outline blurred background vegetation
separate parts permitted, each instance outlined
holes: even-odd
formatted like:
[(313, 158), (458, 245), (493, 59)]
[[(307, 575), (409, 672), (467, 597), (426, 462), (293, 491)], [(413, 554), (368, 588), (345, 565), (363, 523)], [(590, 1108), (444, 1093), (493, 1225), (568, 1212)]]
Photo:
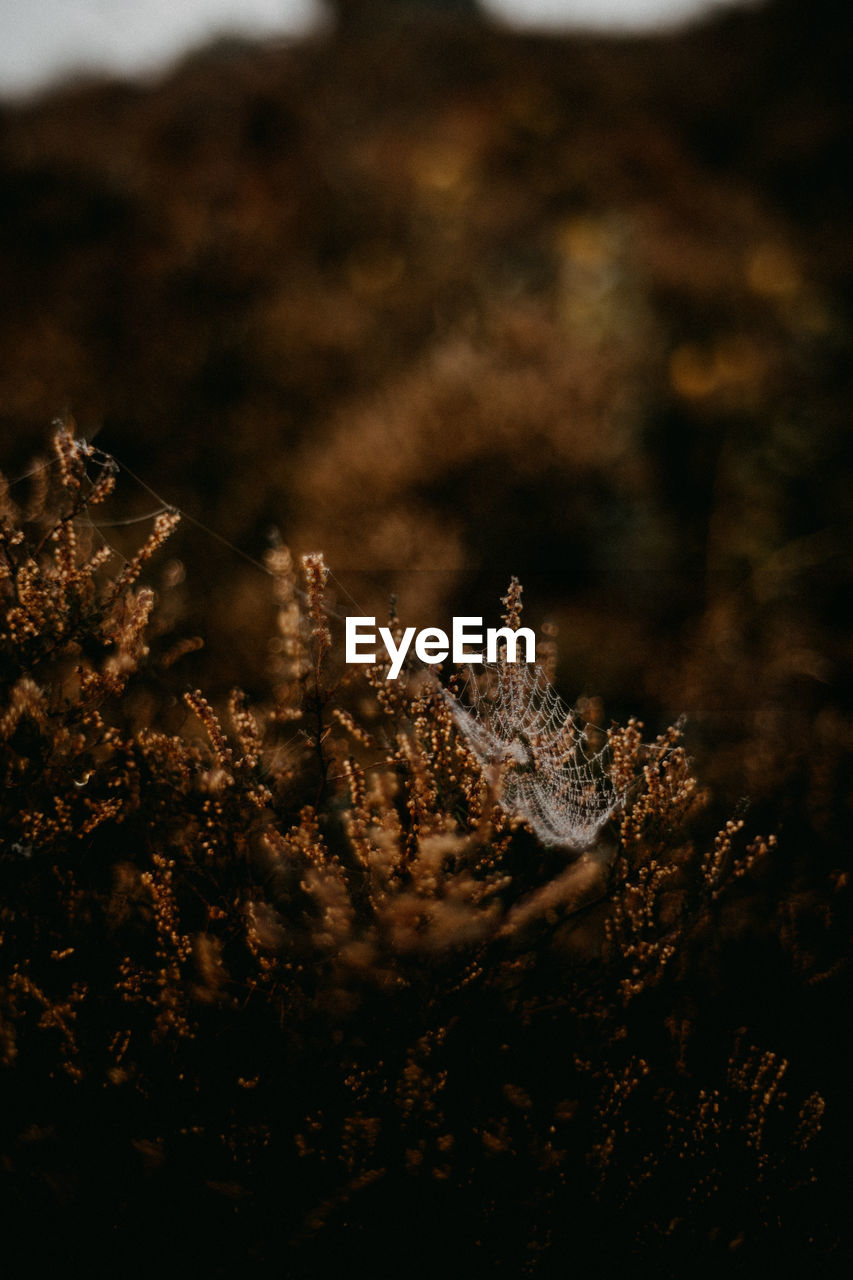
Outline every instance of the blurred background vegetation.
[[(610, 716), (639, 712), (655, 727), (686, 711), (705, 772), (738, 793), (779, 798), (800, 814), (804, 771), (825, 771), (836, 738), (849, 739), (849, 643), (844, 604), (850, 581), (849, 429), (850, 226), (850, 15), (843, 5), (779, 0), (670, 35), (622, 40), (511, 34), (462, 12), (417, 18), (417, 7), (342, 5), (338, 29), (283, 46), (226, 42), (204, 49), (157, 84), (84, 82), (0, 113), (0, 279), (0, 414), (4, 468), (23, 468), (57, 413), (72, 411), (82, 429), (171, 500), (259, 558), (274, 525), (297, 552), (319, 548), (363, 611), (383, 613), (393, 590), (408, 621), (438, 623), (455, 611), (489, 615), (511, 571), (526, 583), (531, 621), (558, 625), (563, 693), (604, 695)], [(211, 691), (260, 682), (266, 658), (250, 615), (269, 607), (267, 585), (248, 565), (194, 532), (178, 550), (192, 560), (185, 625), (207, 639), (190, 675)]]

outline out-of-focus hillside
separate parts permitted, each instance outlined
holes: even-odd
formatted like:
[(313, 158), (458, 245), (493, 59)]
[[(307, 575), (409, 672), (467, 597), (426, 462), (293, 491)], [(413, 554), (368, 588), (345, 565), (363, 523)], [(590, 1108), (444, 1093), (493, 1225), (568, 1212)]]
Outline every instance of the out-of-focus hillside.
[[(297, 551), (320, 548), (362, 609), (383, 611), (392, 589), (410, 620), (440, 622), (452, 612), (486, 613), (511, 571), (525, 580), (532, 620), (559, 623), (563, 691), (604, 695), (609, 714), (640, 711), (655, 725), (684, 710), (707, 776), (736, 791), (778, 802), (833, 840), (838, 783), (827, 781), (850, 741), (844, 596), (850, 582), (849, 417), (850, 246), (848, 8), (783, 0), (670, 38), (628, 41), (518, 37), (463, 18), (359, 28), (287, 46), (220, 45), (198, 54), (158, 85), (84, 84), (1, 114), (0, 391), (3, 466), (14, 475), (43, 441), (49, 420), (66, 410), (154, 488), (256, 557), (274, 524)], [(268, 583), (231, 553), (190, 528), (175, 552), (191, 564), (182, 629), (208, 637), (180, 674), (216, 691), (239, 681), (251, 689), (266, 660), (253, 619), (270, 611)], [(136, 511), (151, 509), (151, 496), (138, 488)]]

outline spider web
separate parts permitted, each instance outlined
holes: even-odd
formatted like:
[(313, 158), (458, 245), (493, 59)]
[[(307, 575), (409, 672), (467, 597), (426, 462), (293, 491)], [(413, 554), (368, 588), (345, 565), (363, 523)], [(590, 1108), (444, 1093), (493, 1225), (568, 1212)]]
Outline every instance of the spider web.
[(565, 706), (539, 666), (506, 662), (503, 655), (494, 663), (488, 663), (476, 671), (466, 668), (457, 693), (443, 690), (456, 724), (484, 772), (497, 773), (499, 800), (505, 811), (524, 819), (543, 845), (580, 852), (589, 848), (624, 799), (625, 791), (617, 789), (610, 775), (610, 746), (605, 732), (576, 718)]

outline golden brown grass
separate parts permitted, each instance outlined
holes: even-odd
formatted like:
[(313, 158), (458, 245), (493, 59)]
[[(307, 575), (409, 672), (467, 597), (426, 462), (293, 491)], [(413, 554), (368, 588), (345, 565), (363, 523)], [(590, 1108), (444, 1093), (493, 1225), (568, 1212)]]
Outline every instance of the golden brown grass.
[[(839, 1259), (839, 1228), (817, 1209), (815, 1160), (830, 1168), (823, 1126), (831, 1122), (818, 1064), (791, 1035), (780, 1049), (761, 1005), (731, 986), (732, 965), (743, 963), (761, 885), (774, 875), (776, 836), (749, 837), (740, 817), (715, 835), (703, 825), (703, 797), (675, 728), (646, 745), (636, 722), (610, 734), (615, 777), (637, 780), (625, 809), (596, 847), (578, 856), (541, 848), (517, 817), (503, 810), (436, 686), (415, 672), (392, 684), (380, 667), (353, 675), (341, 669), (323, 596), (328, 574), (321, 556), (306, 557), (299, 572), (282, 546), (269, 553), (278, 610), (277, 668), (265, 699), (251, 702), (237, 690), (221, 709), (190, 687), (179, 715), (159, 684), (176, 648), (148, 642), (158, 603), (144, 584), (178, 516), (163, 514), (137, 553), (121, 566), (97, 542), (97, 507), (115, 482), (111, 463), (61, 426), (27, 496), (5, 488), (0, 556), (0, 736), (3, 742), (0, 1039), (4, 1083), (3, 1156), (9, 1201), (20, 1220), (35, 1213), (93, 1265), (131, 1249), (144, 1258), (152, 1222), (193, 1241), (205, 1265), (224, 1272), (242, 1258), (283, 1262), (287, 1274), (322, 1274), (343, 1241), (357, 1240), (390, 1275), (428, 1213), (429, 1230), (410, 1269), (427, 1273), (454, 1243), (459, 1268), (483, 1262), (499, 1274), (562, 1275), (574, 1250), (597, 1248), (602, 1267), (641, 1256), (676, 1275), (698, 1244), (712, 1262), (786, 1255)], [(808, 990), (837, 980), (814, 933), (814, 910), (790, 897), (780, 970), (795, 1017), (808, 1017)]]

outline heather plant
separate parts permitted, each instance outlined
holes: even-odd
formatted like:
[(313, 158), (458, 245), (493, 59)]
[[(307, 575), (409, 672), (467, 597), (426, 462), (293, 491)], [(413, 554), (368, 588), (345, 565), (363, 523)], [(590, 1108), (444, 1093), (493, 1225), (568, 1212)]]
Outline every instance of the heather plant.
[[(280, 542), (266, 557), (277, 614), (268, 695), (255, 701), (236, 690), (221, 708), (192, 686), (183, 691), (183, 720), (169, 706), (162, 673), (179, 669), (186, 643), (151, 644), (156, 594), (142, 584), (180, 516), (162, 511), (134, 555), (119, 559), (99, 529), (98, 510), (117, 483), (116, 463), (59, 425), (51, 458), (3, 494), (0, 552), (0, 733), (2, 752), (0, 1051), (4, 1084), (2, 1139), (6, 1198), (20, 1220), (38, 1214), (58, 1250), (73, 1246), (85, 1263), (157, 1256), (148, 1235), (169, 1230), (217, 1274), (254, 1259), (305, 1277), (331, 1271), (342, 1243), (371, 1252), (376, 1273), (427, 1272), (454, 1246), (454, 1266), (486, 1265), (497, 1274), (563, 1275), (577, 1247), (596, 1248), (601, 1266), (642, 1257), (680, 1275), (699, 1242), (706, 1258), (753, 1263), (779, 1249), (838, 1257), (837, 1234), (816, 1209), (815, 1162), (822, 1158), (826, 1103), (818, 1078), (741, 1017), (718, 1007), (720, 952), (748, 887), (775, 857), (776, 835), (749, 837), (742, 815), (709, 832), (679, 725), (647, 742), (638, 721), (600, 733), (609, 794), (607, 818), (572, 846), (542, 840), (506, 774), (538, 760), (483, 758), (482, 739), (458, 709), (461, 692), (410, 667), (394, 682), (381, 665), (350, 672), (339, 662), (322, 555), (305, 556), (299, 566)], [(520, 587), (507, 594), (507, 619), (518, 623)]]

